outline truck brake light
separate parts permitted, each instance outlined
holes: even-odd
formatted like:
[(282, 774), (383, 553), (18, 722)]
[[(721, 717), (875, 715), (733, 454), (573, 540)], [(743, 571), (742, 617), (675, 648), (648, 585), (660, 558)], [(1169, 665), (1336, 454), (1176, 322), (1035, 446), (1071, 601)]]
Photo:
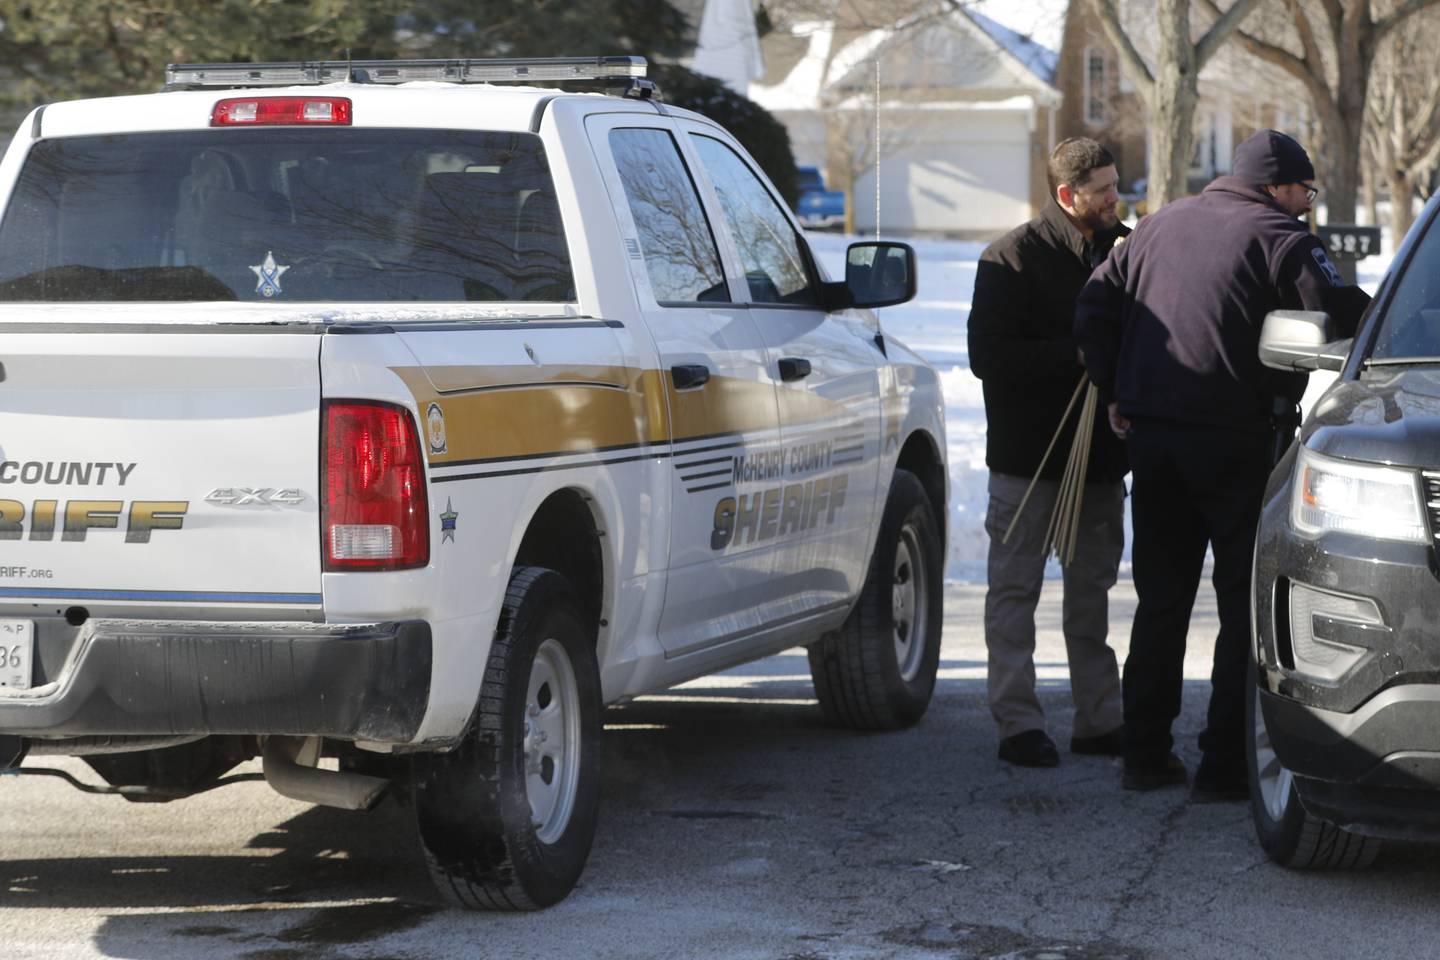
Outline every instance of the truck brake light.
[(424, 463), (415, 422), (407, 410), (390, 404), (360, 401), (327, 401), (324, 410), (324, 435), (325, 473), (322, 483), (325, 493), (322, 516), (323, 562), (324, 570), (392, 570), (425, 566), (429, 559), (429, 525)]
[(351, 99), (330, 97), (249, 97), (223, 99), (217, 102), (212, 111), (211, 126), (246, 125), (351, 125)]

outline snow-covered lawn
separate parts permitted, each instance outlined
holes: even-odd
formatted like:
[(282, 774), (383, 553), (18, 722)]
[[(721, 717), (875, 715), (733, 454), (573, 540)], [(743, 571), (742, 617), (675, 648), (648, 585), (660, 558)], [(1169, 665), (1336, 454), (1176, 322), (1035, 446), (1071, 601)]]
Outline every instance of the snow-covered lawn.
[[(946, 402), (948, 453), (951, 488), (949, 508), (950, 536), (947, 578), (983, 583), (988, 538), (984, 530), (988, 472), (985, 466), (985, 421), (981, 383), (970, 373), (966, 330), (978, 259), (985, 245), (977, 242), (912, 241), (919, 259), (918, 296), (913, 302), (881, 311), (881, 324), (888, 336), (896, 337), (924, 356), (939, 371)], [(844, 276), (844, 250), (856, 237), (812, 232), (809, 237), (813, 249), (832, 277)], [(1359, 283), (1373, 293), (1388, 265), (1392, 248), (1387, 233), (1382, 245), (1386, 255), (1360, 261)], [(1314, 375), (1306, 400), (1307, 406), (1332, 378), (1333, 374)], [(1128, 531), (1123, 566), (1128, 568), (1130, 553)], [(1059, 569), (1052, 558), (1050, 576), (1058, 576)]]

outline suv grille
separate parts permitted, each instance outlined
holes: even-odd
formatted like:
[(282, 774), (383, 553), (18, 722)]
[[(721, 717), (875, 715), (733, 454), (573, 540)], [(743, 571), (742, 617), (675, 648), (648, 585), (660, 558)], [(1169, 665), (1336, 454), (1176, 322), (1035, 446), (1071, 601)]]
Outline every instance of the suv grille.
[(1440, 472), (1422, 472), (1421, 476), (1424, 492), (1426, 512), (1428, 517), (1432, 538), (1440, 540)]

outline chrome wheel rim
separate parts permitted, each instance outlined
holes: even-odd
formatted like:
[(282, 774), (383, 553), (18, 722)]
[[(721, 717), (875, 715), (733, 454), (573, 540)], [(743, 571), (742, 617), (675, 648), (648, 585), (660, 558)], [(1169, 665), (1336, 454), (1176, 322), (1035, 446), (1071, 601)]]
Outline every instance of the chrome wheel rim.
[(1257, 775), (1257, 784), (1266, 813), (1272, 821), (1279, 822), (1284, 816), (1290, 802), (1293, 778), (1292, 773), (1280, 763), (1273, 748), (1264, 720), (1260, 699), (1260, 692), (1258, 686), (1254, 690), (1254, 747)]
[(563, 646), (555, 639), (547, 639), (540, 646), (532, 664), (526, 690), (523, 749), (524, 753), (526, 795), (537, 837), (541, 843), (553, 843), (564, 833), (573, 811), (578, 783), (580, 740), (580, 710), (578, 688), (573, 667)]
[(928, 581), (925, 575), (924, 558), (917, 533), (913, 526), (906, 525), (902, 531), (897, 547), (892, 571), (891, 590), (893, 637), (897, 663), (901, 678), (907, 682), (913, 681), (919, 674), (924, 653), (928, 604), (926, 594)]

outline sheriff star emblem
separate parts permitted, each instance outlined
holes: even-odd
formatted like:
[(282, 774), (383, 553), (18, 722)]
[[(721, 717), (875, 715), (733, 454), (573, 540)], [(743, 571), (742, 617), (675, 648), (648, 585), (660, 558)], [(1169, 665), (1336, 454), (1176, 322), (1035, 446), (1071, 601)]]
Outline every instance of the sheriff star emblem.
[(457, 527), (458, 513), (454, 511), (450, 498), (447, 498), (446, 510), (440, 514), (442, 537), (442, 543), (446, 541), (454, 542), (455, 534)]
[(271, 298), (282, 291), (280, 281), (280, 277), (289, 269), (288, 265), (277, 265), (274, 259), (272, 251), (267, 251), (267, 256), (262, 264), (248, 267), (257, 275), (258, 283), (255, 292), (260, 294), (267, 298)]

